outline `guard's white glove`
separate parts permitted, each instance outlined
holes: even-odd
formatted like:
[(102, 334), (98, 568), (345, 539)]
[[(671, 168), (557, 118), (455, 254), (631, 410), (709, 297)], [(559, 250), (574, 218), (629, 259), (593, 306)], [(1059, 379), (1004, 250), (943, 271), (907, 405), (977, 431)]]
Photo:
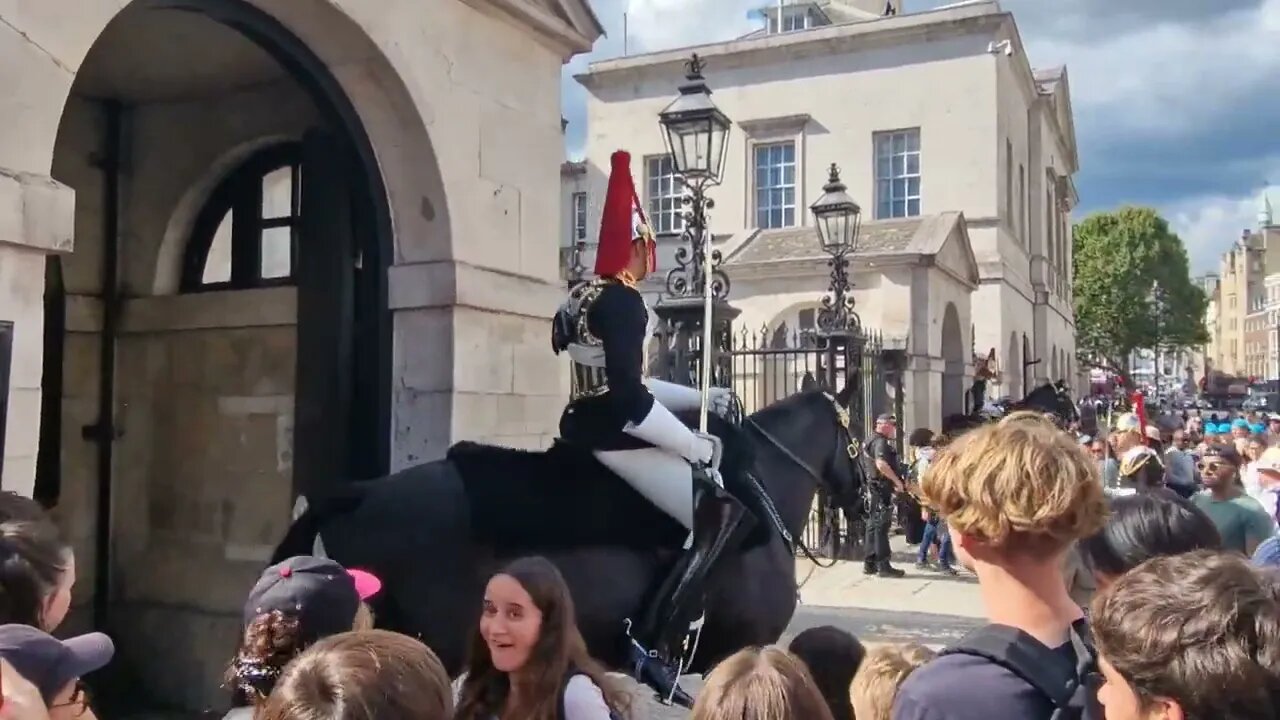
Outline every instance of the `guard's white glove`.
[(723, 451), (722, 442), (719, 438), (711, 435), (694, 432), (692, 434), (694, 439), (689, 453), (684, 457), (692, 463), (705, 465), (714, 468), (718, 468)]
[(708, 411), (722, 418), (727, 418), (733, 407), (733, 394), (731, 388), (713, 387), (709, 387), (708, 396)]

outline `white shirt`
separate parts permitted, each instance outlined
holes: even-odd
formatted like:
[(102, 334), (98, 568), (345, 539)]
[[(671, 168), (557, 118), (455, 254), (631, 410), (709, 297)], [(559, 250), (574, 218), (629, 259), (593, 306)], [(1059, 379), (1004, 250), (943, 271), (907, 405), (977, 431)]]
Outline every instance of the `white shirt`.
[[(586, 675), (578, 674), (569, 679), (564, 692), (564, 720), (610, 720), (610, 711), (604, 699), (601, 689)], [(455, 708), (460, 698), (460, 692), (466, 675), (465, 673), (451, 683)]]

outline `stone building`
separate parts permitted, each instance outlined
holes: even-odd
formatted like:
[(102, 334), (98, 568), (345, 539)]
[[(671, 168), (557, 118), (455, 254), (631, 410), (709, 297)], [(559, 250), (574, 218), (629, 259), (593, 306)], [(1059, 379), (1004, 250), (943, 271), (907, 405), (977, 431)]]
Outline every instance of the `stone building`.
[(455, 439), (478, 439), (525, 447), (546, 445), (564, 402), (563, 373), (546, 346), (550, 317), (560, 299), (556, 173), (562, 159), (559, 75), (566, 59), (590, 49), (602, 30), (586, 0), (96, 0), (0, 3), (0, 382), (3, 488), (35, 495), (53, 506), (79, 557), (73, 630), (95, 625), (113, 631), (121, 652), (115, 668), (142, 681), (134, 699), (195, 711), (222, 703), (218, 677), (239, 632), (239, 604), (287, 525), (293, 496), (439, 457)]
[[(991, 391), (1016, 397), (1049, 378), (1083, 382), (1076, 362), (1071, 289), (1070, 212), (1078, 200), (1071, 180), (1079, 168), (1066, 68), (1032, 69), (1013, 18), (994, 1), (970, 2), (914, 14), (896, 4), (831, 2), (761, 3), (767, 27), (741, 39), (697, 47), (714, 102), (734, 122), (722, 184), (710, 192), (716, 204), (711, 223), (733, 285), (729, 300), (743, 311), (738, 323), (772, 327), (815, 305), (828, 279), (807, 207), (821, 194), (829, 163), (839, 164), (850, 193), (862, 206), (867, 245), (855, 255), (852, 271), (863, 323), (908, 344), (910, 406), (956, 408), (953, 390), (972, 372), (973, 357), (995, 349), (1005, 382)], [(674, 50), (596, 61), (577, 79), (588, 90), (585, 165), (571, 180), (585, 201), (589, 228), (597, 225), (610, 152), (620, 147), (632, 151), (634, 174), (668, 261), (679, 242), (679, 182), (673, 179), (656, 116), (676, 94), (690, 50)], [(760, 248), (807, 234), (811, 239), (803, 251), (787, 240), (791, 254), (780, 258)], [(945, 339), (945, 328), (959, 324), (957, 339)]]
[(1255, 228), (1245, 228), (1236, 242), (1221, 256), (1212, 306), (1213, 313), (1210, 358), (1214, 368), (1230, 375), (1268, 377), (1275, 363), (1264, 362), (1269, 353), (1264, 332), (1276, 325), (1263, 315), (1273, 303), (1267, 277), (1280, 271), (1280, 226), (1275, 223), (1268, 195), (1265, 191), (1260, 196)]

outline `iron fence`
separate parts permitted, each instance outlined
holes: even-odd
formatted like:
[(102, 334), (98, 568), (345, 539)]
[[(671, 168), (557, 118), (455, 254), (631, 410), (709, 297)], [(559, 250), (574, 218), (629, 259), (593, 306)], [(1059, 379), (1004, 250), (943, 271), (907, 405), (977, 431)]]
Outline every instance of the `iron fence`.
[[(718, 316), (712, 337), (717, 350), (713, 364), (712, 385), (734, 389), (748, 415), (800, 391), (821, 387), (836, 396), (850, 383), (857, 383), (848, 403), (851, 436), (863, 441), (872, 431), (876, 415), (886, 412), (902, 417), (904, 351), (886, 348), (883, 337), (876, 331), (823, 335), (811, 330), (761, 327), (757, 330), (732, 327), (732, 315)], [(700, 323), (702, 310), (699, 301), (684, 309), (683, 304), (669, 303), (648, 353), (649, 371), (656, 377), (685, 386), (698, 387), (702, 361)], [(862, 519), (830, 507), (825, 492), (819, 489), (802, 540), (816, 554), (828, 558), (857, 559), (862, 547)]]

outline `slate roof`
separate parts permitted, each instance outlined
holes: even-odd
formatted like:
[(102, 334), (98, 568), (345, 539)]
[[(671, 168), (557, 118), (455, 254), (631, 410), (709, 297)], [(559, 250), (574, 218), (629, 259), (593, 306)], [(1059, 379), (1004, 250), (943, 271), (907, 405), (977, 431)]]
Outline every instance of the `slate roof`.
[[(916, 254), (936, 255), (959, 220), (960, 213), (950, 212), (937, 215), (903, 219), (863, 222), (854, 256), (874, 256)], [(822, 251), (812, 225), (790, 228), (761, 230), (725, 259), (725, 265), (742, 265), (811, 260), (824, 260), (828, 256)]]

